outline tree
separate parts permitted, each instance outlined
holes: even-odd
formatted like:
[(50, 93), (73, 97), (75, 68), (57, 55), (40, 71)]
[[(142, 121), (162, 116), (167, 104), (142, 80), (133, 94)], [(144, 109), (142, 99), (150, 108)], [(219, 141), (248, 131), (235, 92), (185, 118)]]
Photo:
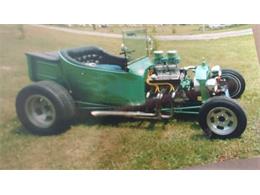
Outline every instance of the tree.
[(18, 27), (17, 28), (19, 32), (19, 35), (18, 39), (24, 39), (25, 38), (25, 34), (24, 25), (20, 24), (16, 26)]
[(92, 24), (92, 27), (95, 32), (96, 29), (96, 24)]

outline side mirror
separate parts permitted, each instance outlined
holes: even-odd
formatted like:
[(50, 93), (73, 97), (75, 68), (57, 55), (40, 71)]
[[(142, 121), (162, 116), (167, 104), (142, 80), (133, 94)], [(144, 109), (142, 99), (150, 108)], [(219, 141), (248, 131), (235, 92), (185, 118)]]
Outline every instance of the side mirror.
[(122, 42), (121, 47), (121, 51), (124, 52), (126, 51), (126, 48), (124, 44)]
[(121, 50), (120, 55), (124, 55), (123, 54), (126, 56), (127, 47), (122, 43), (121, 46)]
[(127, 53), (127, 48), (122, 42), (121, 46), (121, 50), (120, 55), (124, 55), (126, 61), (125, 64), (125, 71), (129, 72), (128, 71), (127, 64), (127, 58), (128, 60)]

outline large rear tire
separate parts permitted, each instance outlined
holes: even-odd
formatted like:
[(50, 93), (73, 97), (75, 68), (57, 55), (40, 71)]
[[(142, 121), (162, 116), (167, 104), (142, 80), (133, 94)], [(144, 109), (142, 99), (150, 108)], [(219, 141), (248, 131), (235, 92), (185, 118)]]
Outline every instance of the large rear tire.
[(16, 101), (16, 110), (18, 117), (25, 128), (29, 131), (34, 134), (42, 135), (46, 135), (57, 134), (62, 132), (69, 128), (70, 124), (69, 123), (70, 119), (75, 115), (75, 105), (73, 100), (71, 96), (66, 89), (62, 86), (53, 81), (40, 81), (27, 86), (20, 91), (17, 96)]
[(247, 118), (245, 113), (241, 107), (233, 99), (223, 96), (219, 96), (211, 98), (204, 103), (201, 108), (199, 114), (199, 123), (201, 127), (206, 134), (210, 138), (218, 138), (222, 139), (229, 138), (236, 138), (240, 137), (243, 132), (245, 131), (247, 123)]
[(229, 90), (230, 97), (236, 99), (240, 97), (243, 93), (246, 85), (245, 80), (241, 74), (236, 71), (228, 69), (223, 69), (222, 72), (222, 78), (224, 78), (226, 80), (227, 84), (227, 86)]

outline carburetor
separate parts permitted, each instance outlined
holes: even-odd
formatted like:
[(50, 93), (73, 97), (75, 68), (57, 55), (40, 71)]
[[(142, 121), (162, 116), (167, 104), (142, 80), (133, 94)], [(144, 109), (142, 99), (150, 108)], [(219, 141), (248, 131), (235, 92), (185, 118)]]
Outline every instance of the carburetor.
[(165, 56), (163, 51), (154, 51), (154, 62), (155, 66), (154, 67), (156, 75), (155, 80), (178, 80), (180, 77), (180, 71), (177, 66), (180, 62), (180, 57), (175, 49), (170, 51), (167, 51), (167, 53)]

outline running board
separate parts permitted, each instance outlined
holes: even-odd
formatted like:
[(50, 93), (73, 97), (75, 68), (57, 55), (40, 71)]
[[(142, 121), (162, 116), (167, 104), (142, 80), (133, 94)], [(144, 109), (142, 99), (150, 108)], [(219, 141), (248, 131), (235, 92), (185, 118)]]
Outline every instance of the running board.
[(107, 116), (120, 116), (136, 118), (143, 118), (160, 119), (160, 118), (167, 119), (171, 117), (172, 116), (167, 115), (163, 115), (159, 116), (154, 113), (148, 113), (137, 111), (138, 112), (130, 111), (92, 111), (91, 114), (92, 115), (96, 117)]

